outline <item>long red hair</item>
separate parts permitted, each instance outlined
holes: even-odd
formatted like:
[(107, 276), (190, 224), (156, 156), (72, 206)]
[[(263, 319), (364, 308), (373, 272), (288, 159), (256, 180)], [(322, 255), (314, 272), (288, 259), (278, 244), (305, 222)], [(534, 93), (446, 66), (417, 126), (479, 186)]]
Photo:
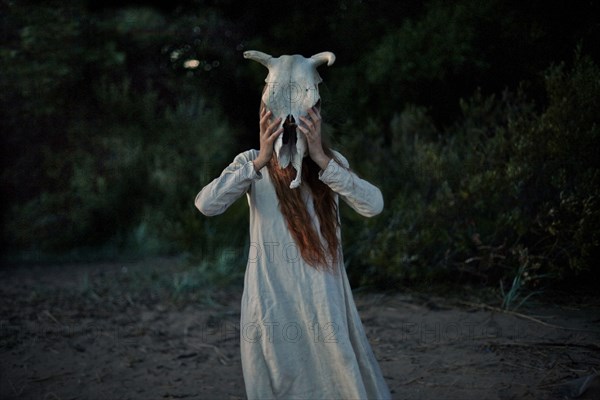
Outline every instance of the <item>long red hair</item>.
[[(279, 208), (285, 218), (289, 231), (294, 239), (300, 253), (305, 262), (316, 269), (334, 271), (340, 256), (340, 244), (338, 240), (337, 231), (339, 227), (338, 210), (333, 191), (319, 179), (318, 174), (321, 168), (308, 156), (304, 157), (302, 167), (302, 185), (307, 185), (312, 195), (312, 200), (316, 216), (318, 217), (321, 235), (325, 243), (321, 239), (310, 216), (306, 205), (302, 197), (301, 187), (291, 190), (289, 186), (296, 174), (296, 170), (290, 165), (283, 169), (278, 165), (277, 157), (274, 153), (267, 167), (270, 178), (273, 183), (279, 202)], [(335, 156), (327, 144), (323, 142), (323, 149), (326, 155), (335, 159)], [(261, 109), (265, 105), (261, 101)], [(296, 129), (292, 127), (288, 129)]]

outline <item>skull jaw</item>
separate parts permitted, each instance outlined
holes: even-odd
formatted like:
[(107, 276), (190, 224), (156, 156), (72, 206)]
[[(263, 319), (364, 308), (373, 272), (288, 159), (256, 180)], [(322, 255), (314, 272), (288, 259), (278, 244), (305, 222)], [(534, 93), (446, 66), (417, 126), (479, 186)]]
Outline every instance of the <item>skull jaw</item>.
[(285, 128), (290, 130), (286, 141), (284, 144), (284, 133), (280, 134), (275, 143), (274, 148), (280, 168), (286, 168), (291, 163), (296, 172), (296, 177), (290, 184), (290, 188), (294, 189), (299, 187), (301, 183), (302, 167), (303, 158), (307, 155), (307, 144), (304, 135), (296, 128)]

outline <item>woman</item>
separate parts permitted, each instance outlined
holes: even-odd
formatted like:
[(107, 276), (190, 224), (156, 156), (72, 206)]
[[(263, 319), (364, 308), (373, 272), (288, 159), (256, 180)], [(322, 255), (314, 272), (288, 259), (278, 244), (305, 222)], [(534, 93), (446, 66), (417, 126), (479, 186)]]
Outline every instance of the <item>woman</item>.
[(354, 302), (344, 267), (339, 222), (338, 201), (339, 197), (360, 214), (369, 217), (379, 214), (384, 206), (380, 190), (352, 172), (343, 156), (324, 145), (321, 138), (321, 119), (318, 107), (310, 108), (306, 117), (300, 117), (298, 128), (307, 138), (308, 153), (303, 162), (301, 187), (294, 189), (288, 188), (295, 173), (291, 165), (284, 169), (279, 168), (273, 147), (275, 139), (286, 130), (286, 135), (294, 134), (296, 126), (288, 123), (281, 127), (281, 119), (271, 120), (271, 113), (261, 102), (260, 119), (260, 150), (249, 150), (237, 155), (232, 163), (197, 195), (195, 205), (204, 215), (211, 216), (224, 212), (236, 199), (246, 194), (250, 209), (250, 248), (242, 297), (240, 335), (242, 367), (248, 399), (390, 399), (390, 393), (366, 336)]

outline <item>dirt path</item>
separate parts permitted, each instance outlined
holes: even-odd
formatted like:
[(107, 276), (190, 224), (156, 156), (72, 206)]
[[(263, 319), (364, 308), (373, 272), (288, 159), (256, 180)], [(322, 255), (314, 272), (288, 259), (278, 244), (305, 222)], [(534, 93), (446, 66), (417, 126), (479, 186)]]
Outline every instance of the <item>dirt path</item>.
[[(179, 271), (177, 261), (165, 259), (136, 263), (104, 263), (63, 266), (33, 266), (0, 269), (0, 399), (245, 399), (239, 351), (239, 318), (241, 290), (216, 291), (205, 297), (175, 301), (163, 291), (170, 276)], [(421, 294), (356, 294), (355, 298), (367, 333), (395, 399), (566, 399), (585, 388), (579, 399), (600, 399), (600, 302), (584, 299), (584, 305), (571, 298), (568, 305), (537, 304), (521, 311), (537, 321), (487, 308), (465, 293), (459, 294), (464, 301)], [(147, 283), (139, 282), (142, 275), (150, 277)]]

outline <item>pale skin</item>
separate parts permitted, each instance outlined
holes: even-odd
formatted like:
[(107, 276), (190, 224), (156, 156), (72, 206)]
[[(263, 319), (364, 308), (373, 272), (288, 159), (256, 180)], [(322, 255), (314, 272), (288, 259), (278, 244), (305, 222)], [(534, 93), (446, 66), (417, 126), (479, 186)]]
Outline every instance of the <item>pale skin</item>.
[[(327, 167), (331, 159), (325, 153), (322, 146), (321, 127), (321, 116), (317, 107), (313, 107), (308, 110), (307, 117), (300, 117), (302, 124), (298, 124), (298, 129), (305, 135), (307, 143), (309, 155), (314, 162), (323, 170)], [(258, 157), (253, 161), (254, 167), (257, 172), (267, 164), (273, 155), (274, 151), (274, 143), (277, 138), (283, 131), (283, 127), (277, 128), (281, 121), (281, 117), (271, 122), (270, 118), (272, 114), (265, 106), (261, 108), (259, 125), (260, 129), (260, 148)]]

